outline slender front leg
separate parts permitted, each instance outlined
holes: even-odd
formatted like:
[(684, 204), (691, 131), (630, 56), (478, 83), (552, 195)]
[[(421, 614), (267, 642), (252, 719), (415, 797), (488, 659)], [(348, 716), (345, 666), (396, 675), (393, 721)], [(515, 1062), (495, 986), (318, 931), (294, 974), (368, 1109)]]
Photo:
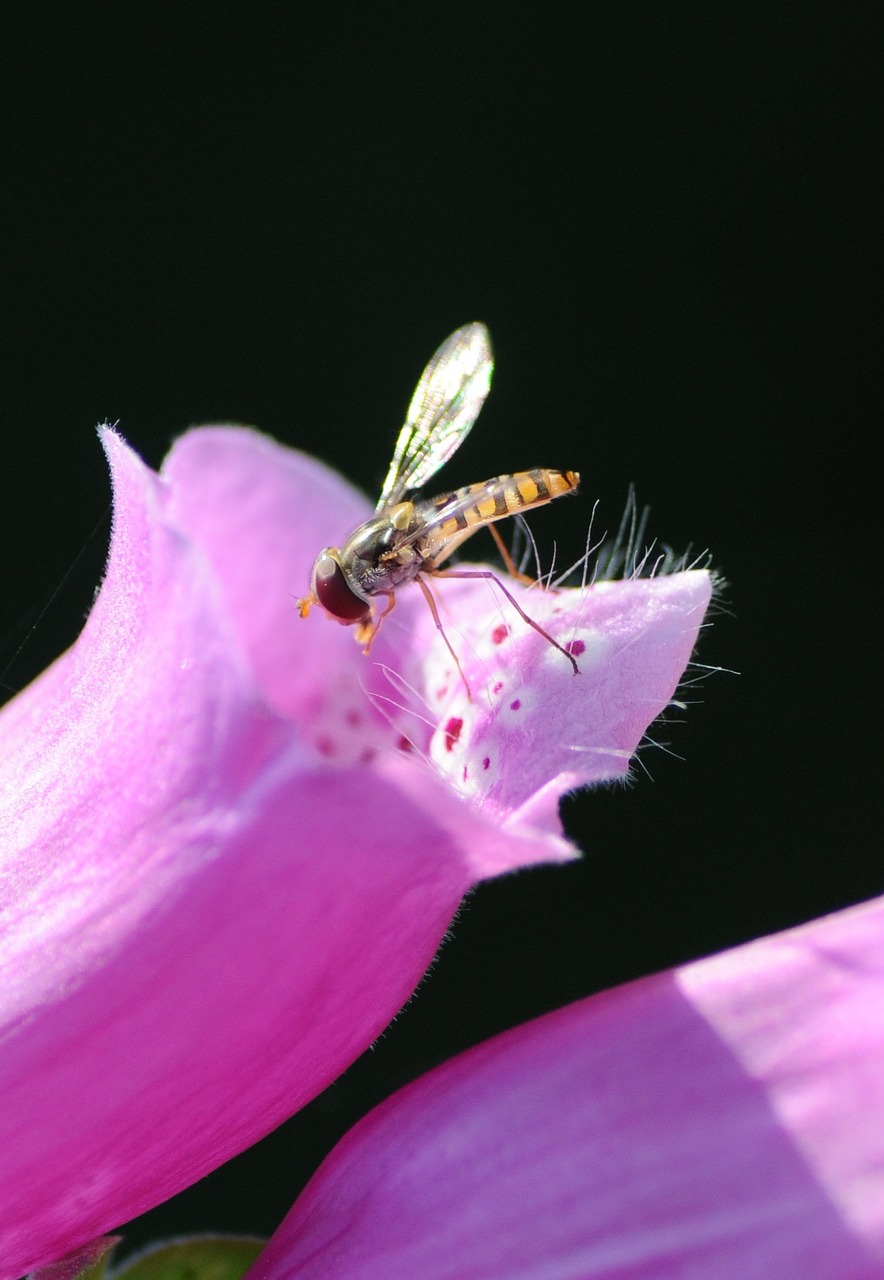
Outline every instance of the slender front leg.
[(491, 523), (486, 526), (496, 544), (508, 574), (524, 585), (533, 587), (539, 585), (539, 580), (521, 572), (516, 566), (506, 545), (495, 524)]
[(364, 644), (363, 653), (367, 655), (383, 621), (395, 606), (395, 594), (391, 592), (387, 594), (387, 603), (384, 609), (376, 618), (372, 616), (367, 621), (357, 625), (355, 636), (358, 643)]
[(434, 620), (435, 625), (451, 655), (464, 685), (467, 695), (468, 701), (472, 701), (471, 690), (455, 651), (447, 637), (439, 616), (437, 606), (428, 582), (426, 582), (423, 575), (419, 574), (416, 579), (424, 595)]
[(511, 593), (496, 574), (487, 570), (432, 570), (433, 577), (456, 578), (476, 578), (493, 580), (523, 620), (565, 656), (572, 666), (574, 675), (580, 674), (580, 670), (576, 660), (572, 654), (560, 644), (538, 623), (523, 610)]

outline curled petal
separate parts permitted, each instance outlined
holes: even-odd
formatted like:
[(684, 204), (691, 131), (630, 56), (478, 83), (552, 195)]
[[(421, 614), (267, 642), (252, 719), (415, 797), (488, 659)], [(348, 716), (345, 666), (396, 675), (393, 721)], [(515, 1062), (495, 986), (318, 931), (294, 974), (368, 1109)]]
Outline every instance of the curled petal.
[(293, 618), (292, 595), (307, 588), (312, 560), (323, 545), (338, 545), (370, 512), (364, 498), (327, 469), (244, 429), (213, 428), (190, 432), (177, 442), (164, 466), (176, 522), (209, 554), (264, 695), (280, 713), (297, 721), (304, 736), (323, 759), (337, 763), (369, 763), (379, 754), (408, 750), (450, 783), (458, 798), (514, 841), (476, 844), (470, 854), (477, 879), (537, 860), (563, 860), (575, 852), (562, 833), (557, 801), (569, 789), (624, 777), (647, 728), (671, 701), (690, 658), (712, 593), (711, 575), (704, 569), (548, 592), (506, 584), (525, 610), (576, 656), (581, 674), (574, 678), (568, 659), (524, 623), (495, 586), (484, 579), (437, 581), (433, 586), (443, 624), (473, 692), (471, 699), (419, 590), (403, 588), (366, 661), (357, 654), (352, 632), (315, 613), (303, 624)]
[[(482, 672), (482, 694), (458, 710), (456, 740), (448, 720), (433, 733), (429, 750), (436, 767), (459, 784), (466, 794), (502, 822), (517, 825), (546, 806), (549, 829), (556, 829), (555, 807), (547, 802), (570, 789), (623, 777), (649, 725), (669, 704), (692, 653), (712, 589), (709, 573), (696, 569), (656, 578), (601, 582), (587, 589), (551, 593), (515, 587), (522, 605), (577, 657), (580, 672), (575, 677), (561, 653), (512, 615), (501, 623), (501, 609), (484, 584), (460, 588), (458, 611), (472, 622), (478, 660), (468, 668)], [(515, 756), (521, 761), (518, 770), (506, 767)]]
[[(187, 495), (149, 472), (111, 432), (104, 438), (113, 469), (116, 505), (111, 557), (100, 596), (77, 645), (4, 710), (0, 723), (0, 974), (0, 1254), (2, 1275), (12, 1277), (61, 1255), (178, 1191), (275, 1127), (335, 1078), (373, 1040), (408, 997), (431, 959), (464, 892), (475, 879), (465, 850), (504, 839), (418, 761), (388, 753), (368, 767), (331, 767), (317, 754), (298, 721), (275, 708), (299, 693), (276, 673), (277, 654), (261, 652), (257, 621), (212, 564), (211, 551), (182, 528)], [(262, 595), (256, 548), (241, 550)], [(290, 637), (309, 636), (291, 611)], [(526, 861), (541, 854), (525, 845)]]
[(516, 1029), (462, 1055), (396, 1094), (353, 1129), (324, 1163), (251, 1271), (247, 1280), (363, 1280), (397, 1275), (443, 1280), (615, 1277), (641, 1280), (698, 1275), (724, 1280), (793, 1276), (808, 1280), (873, 1280), (884, 1265), (884, 899), (870, 905), (587, 1000)]
[[(463, 690), (440, 693), (446, 672), (423, 637), (427, 618), (405, 601), (366, 663), (347, 631), (318, 616), (301, 623), (294, 607), (318, 548), (343, 536), (368, 513), (364, 498), (319, 465), (243, 428), (192, 431), (174, 447), (159, 476), (147, 469), (111, 430), (103, 434), (114, 480), (115, 516), (107, 576), (80, 640), (0, 714), (0, 1277), (13, 1277), (65, 1254), (181, 1189), (266, 1133), (329, 1083), (370, 1043), (407, 999), (438, 946), (463, 894), (477, 879), (508, 868), (573, 856), (555, 806), (562, 789), (588, 779), (584, 746), (627, 753), (672, 693), (696, 634), (708, 579), (685, 586), (680, 626), (673, 623), (674, 577), (649, 590), (625, 583), (637, 621), (617, 632), (608, 686), (603, 661), (587, 664), (582, 710), (550, 701), (567, 740), (542, 722), (539, 699), (553, 696), (546, 640), (536, 652), (513, 644), (510, 674), (534, 709), (532, 731), (512, 730), (492, 700), (463, 727), (457, 763), (446, 760), (445, 725), (460, 713)], [(567, 625), (598, 646), (618, 607), (611, 587), (555, 596)], [(398, 664), (421, 702), (421, 737), (402, 728), (415, 722), (414, 704), (390, 709), (390, 670)], [(497, 756), (484, 791), (468, 771), (494, 749)], [(497, 604), (471, 622), (479, 643)], [(472, 610), (476, 584), (455, 584)], [(632, 648), (637, 659), (634, 679), (622, 654)], [(594, 591), (602, 612), (585, 612)], [(599, 713), (596, 730), (577, 722)]]

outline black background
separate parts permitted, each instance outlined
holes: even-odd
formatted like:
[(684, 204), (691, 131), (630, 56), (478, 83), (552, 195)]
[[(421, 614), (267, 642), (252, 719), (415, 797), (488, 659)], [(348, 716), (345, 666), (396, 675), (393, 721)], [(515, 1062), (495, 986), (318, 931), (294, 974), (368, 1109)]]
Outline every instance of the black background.
[(384, 1038), (331, 1090), (257, 1148), (128, 1229), (131, 1242), (201, 1228), (271, 1232), (322, 1155), (367, 1107), (434, 1063), (500, 1029), (598, 989), (825, 913), (881, 891), (876, 762), (880, 550), (878, 532), (881, 383), (879, 150), (873, 112), (880, 82), (871, 24), (831, 3), (794, 5), (613, 4), (521, 14), (508, 6), (293, 6), (173, 25), (161, 16), (74, 8), (4, 37), (5, 138), (0, 218), (3, 295), (0, 652), (3, 693), (14, 692), (75, 637), (101, 573), (108, 531), (106, 470), (92, 428), (110, 418), (153, 466), (191, 422), (244, 420), (325, 458), (371, 492), (377, 488), (414, 381), (438, 341), (467, 319), (487, 321), (498, 355), (494, 389), (479, 426), (444, 473), (445, 488), (537, 463), (581, 469), (584, 500), (539, 512), (531, 524), (548, 555), (555, 537), (560, 563), (580, 555), (592, 501), (600, 500), (599, 528), (617, 524), (630, 481), (652, 509), (651, 531), (676, 548), (708, 548), (730, 584), (698, 659), (740, 673), (710, 675), (682, 723), (658, 731), (676, 755), (646, 751), (632, 787), (598, 791), (565, 803), (566, 822), (588, 855), (579, 866), (535, 871), (481, 887), (469, 901), (429, 980)]

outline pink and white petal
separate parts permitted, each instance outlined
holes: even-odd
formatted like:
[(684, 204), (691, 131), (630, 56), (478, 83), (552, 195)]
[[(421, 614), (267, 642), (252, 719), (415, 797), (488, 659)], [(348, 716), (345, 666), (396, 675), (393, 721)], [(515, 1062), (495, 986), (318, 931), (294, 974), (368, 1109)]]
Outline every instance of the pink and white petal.
[[(432, 739), (431, 755), (437, 768), (455, 779), (501, 821), (506, 820), (561, 774), (559, 791), (623, 777), (648, 726), (669, 705), (693, 651), (712, 590), (709, 572), (698, 569), (655, 578), (597, 583), (583, 590), (540, 593), (516, 586), (522, 606), (576, 656), (581, 671), (575, 677), (563, 655), (519, 621), (484, 628), (491, 644), (475, 645), (484, 660), (484, 693), (458, 713), (464, 721), (453, 748), (444, 723)], [(478, 600), (471, 610), (464, 606), (465, 616), (479, 617)], [(520, 759), (519, 769), (507, 769), (507, 760)]]
[(297, 616), (296, 599), (308, 592), (313, 563), (322, 547), (339, 544), (372, 513), (367, 498), (328, 467), (257, 432), (242, 427), (206, 427), (189, 431), (175, 442), (159, 473), (169, 486), (168, 519), (205, 551), (219, 580), (233, 621), (264, 698), (280, 715), (308, 722), (318, 694), (346, 668), (359, 670), (358, 651), (352, 630), (329, 622), (318, 614), (307, 625)]
[(505, 827), (524, 829), (530, 813), (536, 833), (561, 834), (556, 801), (568, 790), (624, 777), (647, 728), (670, 704), (693, 651), (713, 591), (712, 578), (707, 570), (690, 570), (652, 578), (597, 582), (588, 588), (542, 592), (507, 582), (524, 609), (577, 658), (580, 670), (576, 676), (564, 655), (524, 622), (486, 581), (444, 581), (435, 587), (449, 637), (458, 654), (472, 693), (471, 699), (421, 597), (404, 598), (381, 633), (371, 655), (386, 668), (401, 672), (399, 727), (468, 800)]
[(442, 1280), (614, 1277), (624, 1280), (695, 1276), (740, 1280), (799, 1277), (803, 1280), (872, 1280), (884, 1271), (884, 899), (584, 1001), (505, 1034), (455, 1059), (400, 1092), (364, 1119), (329, 1156), (250, 1272), (247, 1280), (358, 1280), (403, 1275)]
[(340, 544), (371, 513), (368, 501), (342, 478), (317, 461), (244, 427), (205, 427), (189, 431), (175, 443), (160, 472), (168, 485), (168, 518), (205, 552), (262, 696), (279, 715), (291, 720), (318, 757), (337, 765), (368, 764), (380, 753), (398, 752), (404, 738), (387, 710), (388, 680), (359, 651), (352, 629), (330, 621), (317, 609), (305, 623), (298, 615), (296, 601), (309, 590), (313, 562), (323, 546)]
[[(167, 520), (168, 490), (114, 434), (105, 439), (113, 470), (116, 502), (111, 558), (99, 598), (78, 644), (5, 709), (0, 720), (0, 1098), (0, 1274), (9, 1278), (58, 1257), (183, 1188), (267, 1132), (321, 1090), (373, 1040), (413, 991), (474, 877), (472, 849), (514, 846), (418, 761), (398, 754), (379, 757), (372, 768), (328, 768), (299, 730), (265, 703), (207, 553)], [(523, 840), (526, 861), (547, 852)]]
[[(295, 614), (292, 589), (306, 590), (313, 559), (322, 545), (338, 543), (369, 513), (366, 500), (337, 476), (313, 461), (243, 428), (205, 428), (189, 432), (174, 445), (161, 473), (173, 485), (169, 513), (209, 554), (264, 695), (277, 710), (295, 720), (322, 758), (339, 763), (366, 763), (379, 752), (410, 748), (488, 820), (536, 840), (548, 840), (550, 858), (566, 856), (556, 802), (567, 789), (623, 777), (648, 726), (670, 702), (692, 652), (713, 589), (709, 572), (700, 570), (547, 593), (508, 583), (523, 607), (577, 656), (581, 670), (576, 678), (566, 658), (519, 619), (514, 609), (488, 581), (453, 579), (435, 584), (439, 607), (474, 694), (471, 700), (418, 588), (404, 587), (367, 660), (358, 654), (352, 633), (316, 613), (303, 623)], [(476, 874), (484, 877), (521, 863), (518, 849), (502, 863), (475, 861)]]
[[(408, 638), (387, 623), (375, 661), (364, 662), (349, 632), (317, 616), (302, 624), (291, 598), (305, 588), (316, 549), (341, 538), (366, 512), (364, 501), (335, 476), (249, 431), (211, 428), (184, 437), (157, 478), (109, 431), (105, 436), (117, 498), (111, 556), (102, 591), (79, 642), (0, 715), (0, 1032), (5, 1048), (0, 1060), (0, 1255), (4, 1280), (65, 1253), (185, 1186), (272, 1128), (327, 1084), (372, 1040), (406, 999), (432, 956), (464, 891), (478, 879), (512, 867), (572, 856), (555, 813), (560, 791), (585, 779), (581, 768), (559, 773), (554, 734), (508, 738), (509, 766), (517, 772), (527, 756), (552, 749), (549, 768), (489, 806), (431, 757), (431, 739), (448, 724), (423, 707), (423, 742), (410, 755), (398, 749), (404, 732), (381, 698), (391, 690), (386, 668), (423, 649), (422, 688), (431, 690), (438, 674), (419, 630)], [(471, 623), (481, 640), (488, 613)]]

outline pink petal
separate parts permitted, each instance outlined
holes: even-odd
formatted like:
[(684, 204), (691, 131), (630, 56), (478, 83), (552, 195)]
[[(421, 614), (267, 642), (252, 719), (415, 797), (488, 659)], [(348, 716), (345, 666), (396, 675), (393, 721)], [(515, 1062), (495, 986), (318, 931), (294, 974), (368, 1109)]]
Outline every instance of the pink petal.
[(419, 1276), (424, 1280), (519, 1277), (651, 1279), (693, 1276), (730, 1280), (800, 1277), (804, 1280), (871, 1280), (884, 1272), (884, 902), (880, 901), (570, 1006), (479, 1046), (401, 1091), (358, 1124), (325, 1162), (249, 1274), (249, 1280)]
[(304, 624), (294, 617), (293, 594), (306, 589), (317, 549), (339, 544), (370, 512), (365, 499), (324, 467), (243, 429), (213, 428), (190, 432), (175, 444), (162, 472), (186, 497), (186, 504), (172, 502), (175, 519), (210, 555), (264, 695), (281, 714), (295, 718), (320, 755), (336, 762), (364, 762), (374, 754), (407, 747), (453, 784), (459, 797), (517, 843), (475, 844), (470, 855), (477, 879), (537, 860), (560, 860), (574, 854), (563, 837), (557, 802), (567, 790), (624, 776), (648, 726), (669, 705), (693, 650), (712, 591), (711, 575), (702, 569), (551, 593), (507, 583), (523, 608), (577, 655), (582, 674), (574, 678), (567, 659), (527, 625), (487, 581), (449, 580), (435, 584), (441, 615), (475, 696), (471, 700), (418, 588), (403, 589), (367, 660), (359, 655), (351, 629), (338, 626), (315, 611)]
[[(503, 838), (417, 760), (387, 753), (368, 768), (330, 768), (321, 761), (299, 725), (267, 705), (289, 696), (269, 656), (249, 654), (258, 610), (232, 614), (233, 592), (213, 572), (208, 553), (171, 519), (187, 497), (157, 480), (113, 434), (106, 435), (117, 501), (111, 561), (100, 597), (78, 644), (4, 711), (0, 724), (0, 830), (3, 839), (0, 1017), (0, 1258), (7, 1277), (54, 1258), (176, 1192), (270, 1130), (323, 1088), (370, 1043), (411, 994), (474, 876), (465, 850)], [(267, 456), (278, 471), (283, 451), (246, 434), (221, 440), (220, 470)], [(304, 658), (296, 638), (313, 643), (286, 596), (295, 671)], [(287, 469), (311, 492), (319, 467), (295, 460)], [(261, 565), (244, 532), (238, 567), (250, 561), (261, 598)], [(320, 668), (338, 635), (335, 627), (310, 660)], [(526, 861), (541, 853), (525, 844)]]
[(334, 679), (345, 664), (359, 671), (352, 632), (335, 625), (307, 626), (298, 619), (294, 601), (308, 589), (311, 568), (318, 551), (369, 517), (372, 509), (363, 495), (322, 464), (246, 428), (193, 429), (175, 442), (160, 471), (169, 486), (168, 511), (171, 521), (204, 550), (217, 574), (229, 611), (264, 699), (286, 718), (306, 717), (316, 700), (316, 691)]
[[(486, 584), (458, 584), (457, 607), (464, 618), (473, 620), (468, 675), (481, 671), (481, 694), (471, 702), (460, 700), (457, 739), (452, 743), (448, 720), (441, 720), (428, 748), (436, 768), (505, 825), (545, 824), (538, 814), (550, 798), (573, 788), (624, 777), (650, 722), (669, 704), (691, 655), (712, 592), (709, 572), (697, 569), (657, 578), (597, 583), (587, 590), (546, 593), (511, 585), (524, 609), (578, 656), (580, 673), (575, 677), (563, 656), (491, 595)], [(558, 831), (554, 805), (548, 805), (546, 824)], [(507, 767), (515, 757), (520, 761), (518, 770)]]
[[(181, 1189), (263, 1135), (316, 1094), (367, 1046), (412, 992), (468, 887), (495, 871), (573, 854), (561, 833), (556, 802), (562, 790), (598, 774), (584, 769), (585, 752), (616, 755), (615, 772), (673, 691), (694, 640), (709, 585), (705, 574), (626, 585), (622, 608), (613, 586), (546, 598), (530, 592), (532, 609), (561, 609), (561, 625), (603, 648), (611, 621), (610, 664), (589, 661), (580, 677), (533, 631), (499, 668), (532, 701), (531, 731), (512, 731), (496, 704), (469, 704), (460, 684), (440, 693), (450, 655), (425, 641), (426, 613), (403, 601), (367, 662), (348, 631), (316, 615), (302, 623), (293, 607), (320, 546), (341, 539), (368, 511), (363, 499), (324, 468), (249, 431), (216, 428), (191, 433), (177, 443), (158, 478), (111, 432), (105, 432), (116, 502), (111, 555), (103, 588), (80, 640), (0, 715), (0, 1037), (0, 1276), (11, 1277), (66, 1253)], [(479, 643), (501, 610), (476, 584), (451, 583), (464, 609), (485, 607), (465, 616)], [(391, 712), (389, 668), (399, 664), (424, 702)], [(445, 760), (445, 725), (464, 708), (463, 762)], [(495, 748), (493, 787), (475, 786), (468, 765)], [(564, 742), (537, 702), (532, 672), (567, 734)], [(580, 685), (585, 726), (558, 701)], [(406, 722), (415, 750), (399, 750)]]

